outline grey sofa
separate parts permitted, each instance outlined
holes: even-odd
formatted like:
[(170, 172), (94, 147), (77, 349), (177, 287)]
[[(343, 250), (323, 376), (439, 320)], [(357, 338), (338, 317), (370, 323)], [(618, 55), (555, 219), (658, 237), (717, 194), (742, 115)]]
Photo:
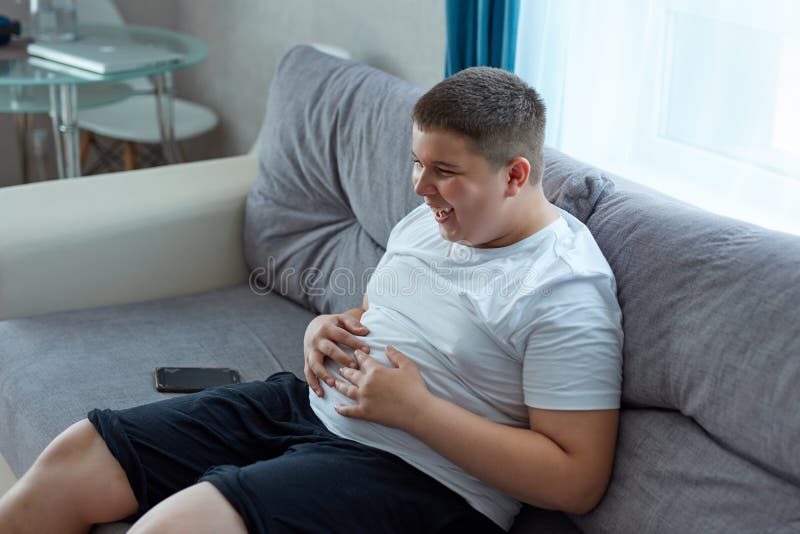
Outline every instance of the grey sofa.
[[(421, 200), (411, 191), (410, 109), (422, 91), (370, 67), (328, 56), (306, 46), (291, 49), (278, 66), (270, 90), (258, 162), (243, 157), (0, 191), (0, 249), (0, 360), (0, 452), (19, 477), (54, 436), (95, 407), (123, 408), (167, 397), (153, 389), (152, 372), (157, 365), (230, 365), (240, 369), (245, 380), (259, 380), (284, 369), (303, 377), (302, 334), (314, 314), (341, 311), (361, 302), (368, 269), (378, 263), (392, 226)], [(511, 530), (516, 533), (559, 532), (800, 532), (800, 319), (800, 239), (702, 211), (547, 149), (544, 188), (549, 199), (586, 222), (615, 272), (625, 331), (623, 405), (615, 466), (607, 495), (594, 511), (579, 517), (525, 506)], [(54, 197), (70, 205), (50, 212), (37, 208)], [(99, 532), (125, 531), (124, 524), (100, 526)], [(24, 241), (9, 234), (9, 228), (27, 237)]]

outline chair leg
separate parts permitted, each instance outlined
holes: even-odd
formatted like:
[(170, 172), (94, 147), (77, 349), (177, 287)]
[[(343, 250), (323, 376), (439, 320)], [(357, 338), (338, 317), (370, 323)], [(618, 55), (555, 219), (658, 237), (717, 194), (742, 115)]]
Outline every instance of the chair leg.
[(136, 144), (128, 141), (124, 143), (123, 153), (124, 165), (125, 170), (131, 170), (136, 169)]
[(84, 132), (83, 137), (81, 142), (80, 153), (80, 163), (81, 171), (83, 171), (85, 167), (87, 156), (91, 146), (94, 137), (92, 132)]
[(30, 115), (26, 113), (22, 114), (13, 114), (19, 146), (19, 157), (22, 176), (21, 176), (23, 184), (30, 182), (29, 153), (28, 139), (30, 127)]

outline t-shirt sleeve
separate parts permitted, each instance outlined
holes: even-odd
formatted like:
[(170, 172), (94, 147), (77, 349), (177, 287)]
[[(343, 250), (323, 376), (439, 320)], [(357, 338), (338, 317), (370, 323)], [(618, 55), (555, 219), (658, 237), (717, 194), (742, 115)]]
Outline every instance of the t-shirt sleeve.
[(549, 285), (542, 290), (536, 306), (536, 317), (528, 329), (523, 358), (523, 385), (524, 401), (527, 406), (544, 409), (567, 410), (615, 409), (620, 407), (622, 373), (622, 348), (623, 338), (620, 309), (616, 297), (616, 287), (613, 278), (598, 275), (593, 277), (576, 278)]

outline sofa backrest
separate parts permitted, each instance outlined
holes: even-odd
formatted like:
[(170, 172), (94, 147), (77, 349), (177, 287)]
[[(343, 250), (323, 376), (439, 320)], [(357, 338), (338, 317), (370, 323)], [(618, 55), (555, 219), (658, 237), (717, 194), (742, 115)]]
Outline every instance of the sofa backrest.
[(800, 485), (800, 366), (800, 238), (704, 211), (655, 192), (626, 187), (624, 179), (616, 178), (617, 190), (599, 203), (587, 224), (615, 273), (623, 315), (624, 343), (623, 404), (628, 406), (669, 408), (686, 414), (723, 445), (796, 485)]
[[(383, 254), (392, 226), (422, 201), (412, 190), (411, 110), (423, 91), (404, 81), (366, 65), (329, 56), (305, 45), (292, 48), (280, 61), (271, 83), (261, 140), (258, 175), (247, 201), (245, 224), (245, 251), (255, 285), (264, 291), (274, 291), (317, 313), (337, 313), (361, 304), (370, 273)], [(545, 152), (544, 192), (557, 204), (586, 222), (595, 204), (613, 190), (613, 184), (597, 171), (548, 148)]]

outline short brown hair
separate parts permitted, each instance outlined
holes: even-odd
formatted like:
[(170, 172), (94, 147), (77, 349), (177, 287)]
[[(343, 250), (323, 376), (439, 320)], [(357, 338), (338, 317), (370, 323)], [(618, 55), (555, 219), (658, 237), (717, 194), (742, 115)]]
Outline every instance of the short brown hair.
[(501, 69), (489, 67), (471, 67), (455, 74), (438, 83), (420, 98), (413, 109), (412, 119), (421, 131), (441, 130), (457, 132), (472, 140), (478, 153), (482, 155), (494, 169), (498, 169), (515, 157), (522, 156), (528, 159), (531, 165), (530, 181), (533, 185), (540, 182), (543, 172), (543, 150), (546, 109), (540, 95), (515, 74)]

